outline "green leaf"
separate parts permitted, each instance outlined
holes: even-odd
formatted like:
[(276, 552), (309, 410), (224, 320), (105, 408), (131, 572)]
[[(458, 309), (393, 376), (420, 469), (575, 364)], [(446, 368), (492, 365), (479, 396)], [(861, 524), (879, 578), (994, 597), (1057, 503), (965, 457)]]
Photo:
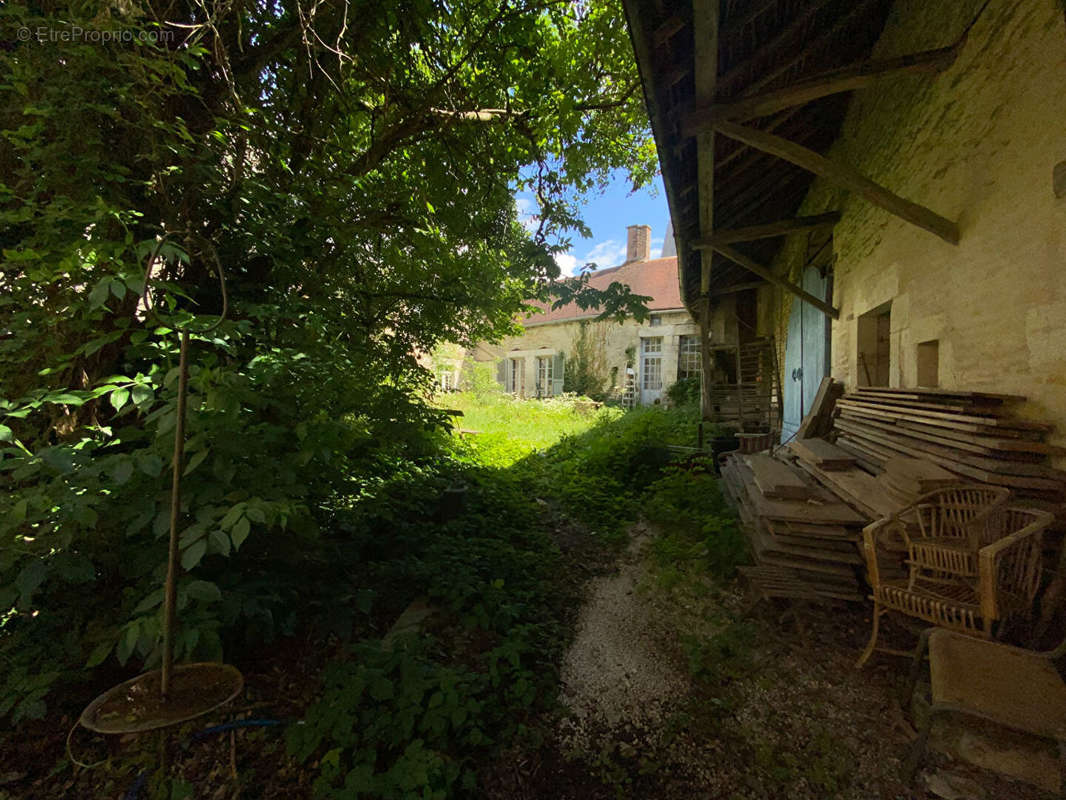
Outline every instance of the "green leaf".
[(231, 549), (231, 544), (230, 537), (223, 531), (216, 529), (209, 534), (209, 541), (215, 551), (225, 556), (229, 556)]
[(143, 472), (153, 477), (159, 476), (163, 469), (164, 463), (161, 457), (152, 453), (141, 453), (136, 456), (137, 467)]
[(110, 281), (109, 289), (111, 294), (112, 294), (121, 301), (126, 296), (126, 285), (121, 279), (115, 278)]
[(102, 642), (94, 648), (85, 664), (85, 668), (91, 668), (97, 666), (103, 662), (113, 650), (114, 646), (114, 642)]
[(184, 569), (190, 570), (199, 564), (206, 552), (207, 541), (201, 538), (185, 549), (181, 557), (181, 562)]
[(10, 442), (14, 440), (13, 432), (11, 428), (0, 423), (0, 441), (6, 441)]
[(221, 599), (221, 592), (215, 583), (202, 580), (195, 580), (186, 585), (186, 591), (191, 598), (203, 602), (216, 602)]
[(232, 506), (223, 518), (220, 523), (221, 528), (228, 529), (236, 523), (243, 515), (246, 504), (242, 502)]
[(204, 460), (208, 456), (209, 452), (208, 450), (203, 450), (194, 454), (189, 461), (184, 470), (183, 475), (187, 476), (193, 472)]
[(131, 389), (133, 403), (139, 406), (153, 398), (154, 394), (150, 386), (142, 384), (135, 384)]
[(153, 591), (142, 600), (134, 609), (134, 615), (139, 615), (159, 606), (163, 602), (164, 594), (164, 589), (160, 588)]
[(109, 399), (111, 404), (116, 412), (121, 411), (129, 399), (129, 389), (120, 387), (111, 392)]
[(242, 517), (233, 527), (230, 532), (234, 548), (238, 550), (248, 536), (250, 531), (250, 525), (249, 521), (246, 517)]
[(124, 632), (118, 643), (116, 650), (116, 656), (121, 664), (125, 665), (135, 648), (140, 637), (140, 627), (139, 620), (134, 620), (127, 625)]
[(95, 285), (89, 296), (90, 306), (93, 310), (104, 306), (110, 294), (110, 279), (103, 279)]
[(127, 483), (134, 472), (134, 464), (132, 458), (123, 455), (111, 469), (112, 478), (117, 484), (121, 485)]
[(23, 604), (29, 603), (33, 595), (44, 581), (47, 575), (48, 569), (46, 565), (42, 560), (35, 558), (23, 567), (15, 581), (16, 588), (20, 591)]

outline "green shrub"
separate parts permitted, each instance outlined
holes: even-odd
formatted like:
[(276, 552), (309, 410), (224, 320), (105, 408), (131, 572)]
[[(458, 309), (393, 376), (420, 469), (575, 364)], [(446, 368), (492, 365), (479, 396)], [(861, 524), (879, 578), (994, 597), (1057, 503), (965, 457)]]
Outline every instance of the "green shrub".
[(747, 543), (733, 511), (726, 503), (708, 456), (685, 467), (669, 467), (661, 478), (648, 487), (644, 503), (646, 516), (663, 527), (665, 534), (653, 546), (661, 564), (685, 563), (689, 568), (721, 578), (731, 578), (739, 564), (745, 563), (747, 556)]
[(677, 381), (669, 387), (666, 392), (668, 398), (673, 406), (687, 406), (698, 405), (700, 401), (700, 379), (697, 377), (687, 377)]

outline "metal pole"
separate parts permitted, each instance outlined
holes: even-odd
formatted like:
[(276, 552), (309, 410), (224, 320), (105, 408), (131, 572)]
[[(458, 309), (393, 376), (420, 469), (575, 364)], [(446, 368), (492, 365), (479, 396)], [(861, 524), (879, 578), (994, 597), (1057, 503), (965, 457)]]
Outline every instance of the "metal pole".
[(179, 379), (172, 467), (172, 480), (168, 566), (165, 588), (161, 693), (164, 700), (168, 698), (171, 682), (173, 665), (176, 592), (179, 546), (178, 526), (180, 513), (181, 478), (184, 449), (184, 430), (188, 376), (187, 357), (189, 336), (187, 330), (182, 330), (179, 363)]

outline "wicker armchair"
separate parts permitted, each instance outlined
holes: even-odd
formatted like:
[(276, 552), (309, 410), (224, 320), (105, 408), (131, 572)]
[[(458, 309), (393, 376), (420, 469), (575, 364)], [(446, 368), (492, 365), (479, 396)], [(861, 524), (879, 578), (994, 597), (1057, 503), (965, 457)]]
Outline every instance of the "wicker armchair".
[(1010, 491), (1002, 487), (980, 486), (960, 486), (941, 489), (926, 494), (891, 518), (890, 524), (896, 523), (908, 550), (910, 589), (920, 582), (953, 584), (960, 578), (976, 579), (978, 575), (977, 553), (981, 547), (1003, 536), (1002, 521), (997, 515), (1010, 499)]
[(1053, 520), (1053, 515), (1044, 511), (1009, 507), (997, 507), (992, 514), (982, 518), (982, 535), (992, 540), (977, 550), (972, 571), (967, 560), (954, 577), (941, 561), (932, 578), (924, 576), (925, 565), (913, 564), (910, 576), (901, 580), (882, 580), (878, 561), (878, 542), (900, 525), (900, 514), (876, 522), (864, 528), (864, 548), (874, 604), (871, 637), (856, 666), (862, 667), (876, 648), (881, 616), (891, 609), (947, 629), (990, 639), (994, 628), (1012, 616), (1029, 613), (1040, 581), (1041, 561), (1041, 536)]

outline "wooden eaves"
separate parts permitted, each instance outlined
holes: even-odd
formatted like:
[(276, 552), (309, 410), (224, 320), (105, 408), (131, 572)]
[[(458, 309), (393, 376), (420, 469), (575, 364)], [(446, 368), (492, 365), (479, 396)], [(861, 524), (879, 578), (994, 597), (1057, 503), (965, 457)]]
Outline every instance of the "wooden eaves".
[[(909, 74), (938, 73), (953, 64), (965, 35), (949, 47), (877, 60), (870, 54), (890, 9), (891, 0), (815, 0), (797, 5), (781, 0), (753, 0), (740, 4), (708, 0), (623, 0), (645, 87), (677, 239), (683, 298), (698, 319), (713, 296), (755, 285), (744, 275), (765, 275), (784, 234), (832, 226), (836, 216), (796, 217), (796, 213), (815, 173), (952, 242), (958, 241), (958, 226), (927, 208), (899, 197), (849, 167), (819, 154), (829, 148), (840, 129), (848, 93)], [(801, 290), (783, 279), (767, 277), (800, 297)], [(833, 315), (832, 307), (823, 302), (821, 310)]]

